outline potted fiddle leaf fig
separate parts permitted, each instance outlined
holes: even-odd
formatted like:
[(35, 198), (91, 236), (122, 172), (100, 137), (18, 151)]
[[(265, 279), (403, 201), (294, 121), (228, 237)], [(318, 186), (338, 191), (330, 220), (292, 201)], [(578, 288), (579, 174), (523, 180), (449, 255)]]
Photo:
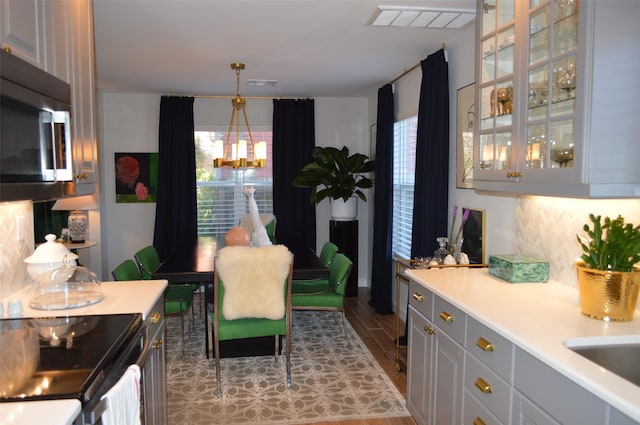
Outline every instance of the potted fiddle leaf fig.
[(640, 260), (640, 226), (635, 226), (630, 223), (625, 223), (624, 218), (620, 215), (616, 218), (605, 217), (603, 222), (601, 217), (590, 213), (589, 218), (592, 223), (593, 228), (586, 224), (582, 227), (589, 239), (578, 235), (577, 239), (583, 251), (580, 261), (576, 263), (582, 311), (584, 315), (607, 321), (627, 321), (632, 319), (635, 308), (640, 286), (640, 269), (636, 265)]
[[(345, 146), (340, 149), (333, 147), (315, 147), (312, 153), (314, 161), (304, 166), (300, 172), (292, 181), (293, 187), (306, 188), (311, 188), (310, 202), (317, 204), (326, 198), (330, 199), (332, 203), (332, 218), (337, 219), (351, 219), (357, 216), (357, 198), (367, 202), (366, 194), (361, 190), (373, 187), (373, 179), (366, 175), (375, 170), (375, 160), (369, 160), (368, 156), (360, 153), (349, 154), (349, 149)], [(352, 211), (344, 211), (345, 207)]]

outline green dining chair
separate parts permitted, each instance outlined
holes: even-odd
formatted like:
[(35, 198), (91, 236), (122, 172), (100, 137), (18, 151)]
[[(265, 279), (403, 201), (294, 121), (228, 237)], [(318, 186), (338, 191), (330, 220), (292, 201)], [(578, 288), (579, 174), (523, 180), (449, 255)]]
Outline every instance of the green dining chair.
[[(164, 303), (165, 315), (179, 315), (181, 320), (181, 332), (183, 348), (183, 354), (185, 341), (184, 336), (184, 314), (191, 308), (192, 316), (190, 323), (192, 329), (194, 320), (192, 307), (193, 299), (193, 291), (190, 284), (178, 284), (170, 282), (164, 292)], [(152, 279), (152, 273), (156, 271), (161, 265), (161, 261), (155, 246), (149, 245), (136, 252), (134, 258), (140, 271), (142, 278), (146, 280)]]
[(113, 269), (111, 273), (114, 280), (119, 281), (142, 280), (142, 276), (140, 271), (138, 267), (133, 259), (126, 259)]
[(220, 369), (220, 341), (273, 336), (275, 341), (275, 350), (276, 360), (280, 350), (279, 346), (281, 335), (285, 338), (284, 348), (287, 387), (291, 389), (291, 366), (290, 362), (291, 344), (291, 288), (293, 265), (293, 255), (284, 244), (258, 247), (230, 246), (221, 249), (215, 259), (214, 276), (214, 294), (213, 311), (209, 314), (212, 328), (218, 396), (223, 397)]
[(332, 262), (335, 256), (338, 251), (338, 246), (331, 242), (328, 241), (324, 243), (319, 256), (320, 260), (327, 266)]
[(328, 280), (300, 281), (294, 281), (292, 289), (292, 310), (314, 310), (329, 311), (341, 314), (342, 318), (338, 322), (345, 335), (347, 335), (344, 326), (344, 296), (346, 287), (353, 265), (352, 261), (345, 255), (341, 253), (337, 253), (329, 266), (330, 275)]

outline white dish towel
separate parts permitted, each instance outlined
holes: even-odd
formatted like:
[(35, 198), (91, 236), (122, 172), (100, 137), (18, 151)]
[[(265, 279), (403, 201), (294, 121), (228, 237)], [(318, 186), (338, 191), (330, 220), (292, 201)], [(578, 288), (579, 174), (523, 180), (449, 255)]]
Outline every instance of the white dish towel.
[(129, 366), (118, 382), (108, 391), (103, 395), (101, 399), (106, 399), (107, 407), (101, 418), (104, 425), (141, 425), (140, 412), (140, 382), (141, 372), (138, 365), (134, 364)]

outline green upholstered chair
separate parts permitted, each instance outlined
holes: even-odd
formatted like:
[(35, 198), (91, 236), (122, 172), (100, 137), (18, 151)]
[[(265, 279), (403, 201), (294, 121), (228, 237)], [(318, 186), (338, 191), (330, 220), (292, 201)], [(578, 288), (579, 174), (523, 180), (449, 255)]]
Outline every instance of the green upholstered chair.
[[(184, 313), (191, 308), (193, 300), (193, 290), (190, 284), (173, 284), (170, 282), (164, 292), (164, 303), (165, 315), (179, 315), (181, 320), (181, 332), (184, 353)], [(136, 252), (134, 258), (140, 271), (142, 278), (146, 280), (152, 279), (152, 273), (156, 271), (161, 265), (161, 261), (155, 246), (149, 245)], [(192, 308), (192, 312), (191, 327), (194, 320)]]
[(328, 266), (333, 260), (335, 256), (338, 251), (338, 246), (330, 242), (325, 242), (321, 250), (319, 257), (324, 264)]
[(113, 269), (111, 273), (114, 280), (118, 281), (141, 280), (142, 278), (141, 272), (133, 259), (126, 259)]
[(281, 335), (285, 337), (285, 362), (287, 387), (291, 388), (290, 363), (291, 341), (290, 335), (291, 327), (291, 284), (293, 265), (293, 256), (283, 244), (258, 247), (232, 246), (221, 248), (215, 261), (214, 274), (214, 296), (213, 311), (209, 314), (212, 327), (218, 395), (222, 396), (222, 389), (220, 369), (220, 341), (261, 337), (274, 336), (276, 360), (280, 351), (279, 347)]
[(337, 312), (341, 313), (342, 319), (338, 324), (344, 329), (344, 296), (347, 283), (353, 264), (351, 260), (345, 255), (341, 253), (337, 253), (332, 261), (329, 265), (330, 275), (328, 280), (296, 281), (293, 282), (292, 305), (292, 310), (321, 310)]

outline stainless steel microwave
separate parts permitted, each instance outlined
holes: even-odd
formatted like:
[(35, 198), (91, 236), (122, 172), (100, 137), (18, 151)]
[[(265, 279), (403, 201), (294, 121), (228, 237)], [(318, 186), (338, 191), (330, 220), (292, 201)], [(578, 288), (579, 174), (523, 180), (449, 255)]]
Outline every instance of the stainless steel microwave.
[(4, 51), (0, 51), (0, 201), (31, 200), (50, 200), (74, 194), (72, 151), (71, 140), (71, 96), (69, 84), (18, 58)]

